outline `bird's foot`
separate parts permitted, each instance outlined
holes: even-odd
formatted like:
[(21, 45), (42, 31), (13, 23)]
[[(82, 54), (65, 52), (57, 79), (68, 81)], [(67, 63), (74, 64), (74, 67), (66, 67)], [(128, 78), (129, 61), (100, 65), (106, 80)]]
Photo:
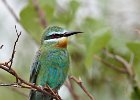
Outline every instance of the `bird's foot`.
[(44, 89), (44, 87), (40, 85), (37, 86), (42, 89), (43, 91)]
[(57, 90), (53, 90), (54, 93), (58, 95), (58, 91)]

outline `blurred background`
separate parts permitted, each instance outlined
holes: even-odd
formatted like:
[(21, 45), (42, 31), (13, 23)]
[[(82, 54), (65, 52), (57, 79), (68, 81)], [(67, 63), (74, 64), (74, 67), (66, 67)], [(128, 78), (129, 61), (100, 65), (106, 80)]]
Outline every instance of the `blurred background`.
[[(29, 77), (30, 66), (32, 63), (35, 54), (39, 47), (40, 43), (41, 34), (44, 28), (48, 26), (55, 25), (63, 27), (68, 30), (74, 30), (83, 31), (84, 33), (69, 38), (68, 50), (70, 54), (71, 64), (69, 74), (81, 79), (84, 85), (89, 92), (94, 96), (96, 100), (140, 100), (140, 88), (139, 90), (140, 77), (140, 21), (139, 23), (140, 17), (140, 0), (0, 0), (0, 45), (4, 45), (2, 49), (0, 49), (0, 63), (7, 61), (10, 59), (14, 43), (17, 37), (14, 26), (17, 25), (18, 31), (23, 31), (16, 48), (16, 53), (14, 59), (13, 67), (22, 78), (28, 81)], [(72, 91), (71, 92), (67, 84), (67, 83), (61, 88), (59, 93), (61, 97), (65, 100), (86, 100), (90, 99), (76, 83), (72, 81), (71, 84)], [(0, 87), (0, 100), (27, 100), (28, 96), (29, 90), (25, 89), (21, 89), (9, 87)], [(15, 78), (6, 72), (0, 69), (0, 83), (8, 83), (15, 82)], [(75, 97), (73, 93), (76, 95)]]

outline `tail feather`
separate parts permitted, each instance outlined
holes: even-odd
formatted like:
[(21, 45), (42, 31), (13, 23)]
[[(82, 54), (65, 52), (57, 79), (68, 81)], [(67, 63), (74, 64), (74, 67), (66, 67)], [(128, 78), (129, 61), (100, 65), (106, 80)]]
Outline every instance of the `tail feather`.
[(30, 92), (29, 99), (30, 100), (54, 100), (52, 99), (54, 98), (49, 95), (44, 94), (40, 92), (31, 90)]

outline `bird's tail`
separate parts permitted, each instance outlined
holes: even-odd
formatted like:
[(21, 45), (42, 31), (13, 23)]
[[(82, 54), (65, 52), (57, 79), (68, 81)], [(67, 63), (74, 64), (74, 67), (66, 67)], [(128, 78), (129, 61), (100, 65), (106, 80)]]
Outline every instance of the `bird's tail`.
[(49, 95), (47, 95), (37, 91), (32, 90), (30, 91), (29, 100), (54, 100), (52, 99), (54, 98)]

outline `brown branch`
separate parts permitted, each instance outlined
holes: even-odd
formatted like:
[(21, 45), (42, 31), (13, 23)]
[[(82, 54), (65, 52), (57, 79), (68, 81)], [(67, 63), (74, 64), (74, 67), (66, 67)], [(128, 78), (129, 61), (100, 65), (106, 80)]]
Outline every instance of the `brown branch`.
[(28, 94), (21, 91), (16, 88), (8, 88), (10, 89), (15, 92), (16, 92), (25, 97), (28, 98)]
[[(135, 79), (135, 73), (133, 69), (133, 65), (131, 63), (134, 61), (131, 61), (135, 59), (131, 59), (130, 63), (127, 61), (122, 57), (118, 55), (114, 54), (111, 53), (106, 50), (104, 50), (104, 53), (108, 56), (115, 59), (117, 61), (122, 64), (123, 68), (124, 69), (126, 73), (124, 73), (128, 76), (128, 80), (132, 83), (130, 84), (134, 87), (138, 87), (137, 82)], [(131, 57), (130, 56), (130, 58), (131, 58)]]
[(79, 96), (78, 96), (74, 90), (73, 84), (72, 83), (69, 77), (67, 82), (66, 80), (66, 84), (65, 84), (71, 94), (73, 98), (73, 100), (80, 100)]
[[(15, 77), (17, 77), (15, 78), (19, 81), (15, 81), (17, 82), (10, 85), (14, 87), (26, 88), (39, 91), (47, 95), (51, 95), (53, 97), (58, 100), (62, 100), (61, 99), (58, 95), (52, 95), (54, 94), (47, 92), (49, 91), (46, 91), (38, 86), (35, 85), (31, 83), (26, 82), (26, 81), (19, 77), (15, 71), (11, 68), (9, 70), (9, 66), (6, 64), (7, 65), (3, 64), (3, 66), (1, 63), (0, 68), (6, 71)], [(8, 84), (7, 85), (8, 87)]]
[(42, 10), (39, 4), (39, 1), (37, 0), (32, 0), (32, 2), (36, 11), (38, 14), (40, 23), (43, 27), (44, 28), (48, 27), (47, 26), (47, 22), (45, 18), (45, 14), (43, 10), (43, 8)]
[(12, 83), (8, 84), (4, 83), (0, 83), (0, 86), (10, 86), (17, 87), (17, 83)]
[[(16, 81), (17, 86), (14, 87), (26, 88), (39, 91), (47, 95), (51, 95), (52, 96), (58, 100), (61, 100), (57, 98), (59, 97), (56, 97), (50, 93), (44, 90), (38, 86), (35, 85), (31, 83), (26, 82), (26, 81), (19, 77), (15, 71), (11, 68), (10, 70), (8, 65), (8, 68), (6, 64), (6, 67), (2, 65), (0, 65), (0, 69), (1, 68), (9, 73), (15, 77), (17, 78), (15, 79), (19, 79), (17, 80), (21, 82), (18, 82)], [(13, 86), (16, 84), (11, 85)], [(26, 84), (28, 86), (25, 86)], [(23, 85), (24, 83), (25, 85)]]
[[(12, 91), (20, 94), (21, 95), (22, 95), (27, 98), (28, 96), (28, 94), (24, 93), (25, 92), (18, 90), (20, 89), (14, 88), (10, 86), (11, 87), (7, 89), (13, 90)], [(1, 87), (1, 84), (5, 84), (5, 86), (7, 81), (8, 83), (10, 81), (6, 79), (8, 78), (6, 78), (2, 75), (0, 75), (0, 80), (5, 83), (0, 83), (0, 85)], [(10, 84), (15, 84), (16, 83), (12, 83)], [(9, 84), (9, 83), (6, 85), (8, 86)]]
[(15, 51), (16, 45), (17, 43), (21, 34), (21, 31), (19, 34), (16, 28), (16, 24), (15, 26), (15, 29), (17, 34), (17, 38), (14, 44), (14, 45), (11, 58), (10, 59), (10, 60), (6, 63), (11, 65), (9, 65), (9, 69), (10, 69), (13, 63), (13, 61), (16, 50)]
[(114, 57), (117, 61), (121, 63), (127, 72), (128, 74), (129, 75), (133, 77), (134, 77), (134, 73), (132, 69), (132, 65), (129, 64), (125, 59), (118, 55), (114, 55)]
[(95, 100), (95, 99), (87, 90), (83, 84), (80, 78), (79, 80), (74, 77), (75, 76), (71, 76), (68, 78), (76, 82), (87, 95), (91, 100)]
[(108, 67), (116, 71), (121, 73), (126, 74), (127, 72), (125, 69), (121, 68), (110, 63), (100, 57), (96, 55), (94, 55), (94, 58), (102, 63)]
[(53, 91), (46, 83), (46, 86), (44, 88), (45, 90), (49, 90), (51, 93), (53, 95), (57, 97), (59, 97), (57, 98), (61, 100), (61, 97), (59, 96), (57, 91)]
[[(46, 91), (45, 88), (41, 88), (41, 87), (35, 85), (35, 84), (27, 82), (20, 77), (18, 75), (14, 69), (12, 69), (11, 65), (12, 67), (12, 65), (15, 52), (16, 45), (18, 41), (21, 34), (21, 31), (18, 35), (18, 33), (15, 25), (16, 32), (17, 34), (17, 38), (14, 44), (14, 46), (10, 61), (4, 63), (0, 63), (0, 68), (4, 70), (9, 73), (16, 78), (16, 82), (15, 83), (7, 84), (0, 84), (0, 86), (9, 86), (21, 88), (25, 88), (41, 92), (45, 94), (45, 95), (49, 95), (53, 97), (53, 98), (57, 100), (61, 100), (60, 96), (56, 93), (55, 94), (51, 88), (47, 88), (50, 90), (48, 91)], [(10, 66), (9, 64), (10, 62)]]
[(18, 23), (20, 22), (19, 19), (12, 8), (11, 6), (10, 8), (10, 6), (7, 2), (6, 0), (2, 0), (5, 5), (10, 12), (14, 18)]
[[(5, 86), (16, 87), (20, 87), (16, 84), (18, 83), (5, 84), (7, 83), (0, 83), (0, 86)], [(27, 99), (28, 95), (14, 88), (10, 88), (10, 89), (15, 91), (20, 94), (26, 97)]]
[[(19, 18), (16, 16), (15, 12), (11, 6), (10, 6), (6, 0), (2, 0), (5, 5), (5, 6), (11, 14), (15, 20), (15, 21), (21, 25), (24, 30), (26, 30), (21, 23)], [(36, 44), (38, 44), (36, 40), (30, 35), (28, 36), (31, 37), (32, 40), (35, 41)], [(45, 25), (44, 26), (45, 28)], [(47, 25), (46, 24), (46, 26), (47, 26)]]
[[(133, 74), (135, 74), (133, 69), (131, 68), (133, 68), (131, 64), (132, 63), (130, 63), (127, 61), (122, 57), (118, 55), (114, 54), (111, 53), (106, 50), (104, 50), (104, 53), (108, 56), (115, 59), (117, 61), (122, 64), (124, 69), (127, 73), (125, 73), (129, 75), (128, 76), (134, 77), (135, 75)], [(131, 62), (132, 62), (132, 61), (131, 60)]]

